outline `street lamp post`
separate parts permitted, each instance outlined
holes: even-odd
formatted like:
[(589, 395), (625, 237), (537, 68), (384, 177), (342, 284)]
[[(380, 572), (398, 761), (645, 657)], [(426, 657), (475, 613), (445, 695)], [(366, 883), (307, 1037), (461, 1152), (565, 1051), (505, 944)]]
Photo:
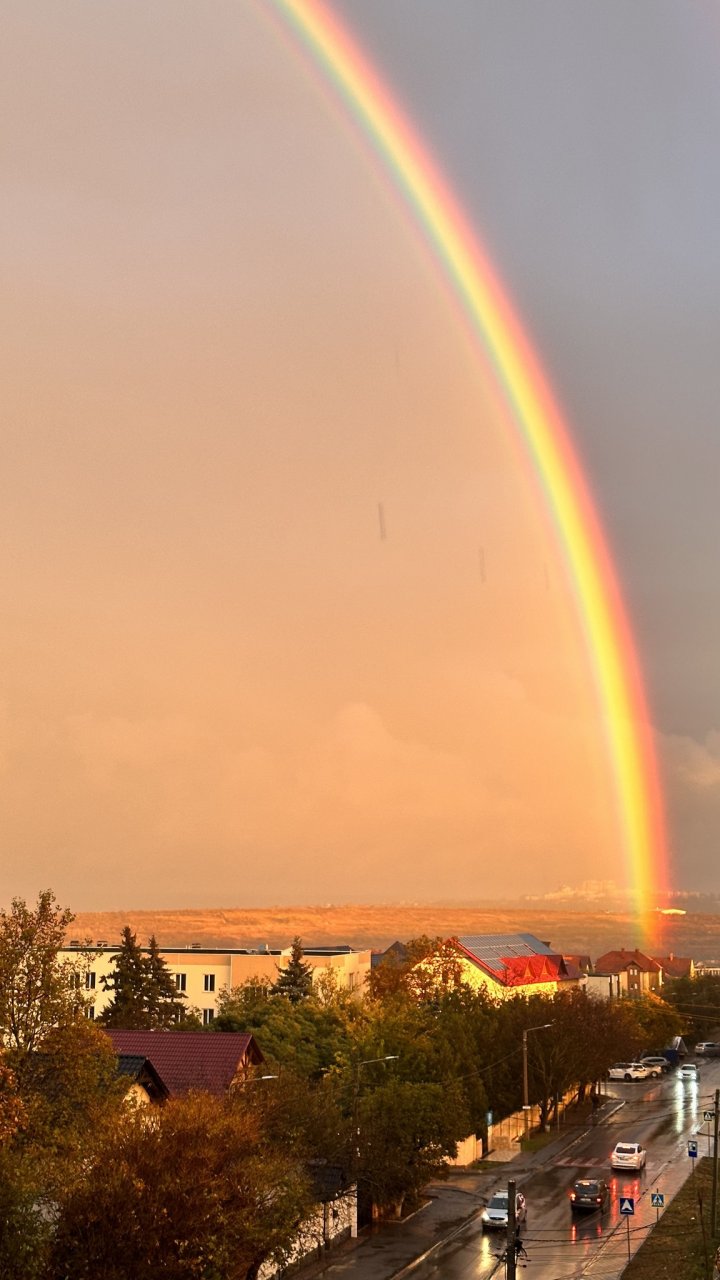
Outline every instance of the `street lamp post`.
[(360, 1133), (358, 1107), (362, 1067), (397, 1060), (400, 1055), (392, 1054), (371, 1059), (359, 1061), (356, 1065), (356, 1072), (353, 1099), (352, 1128), (353, 1133), (355, 1174), (356, 1186), (354, 1215), (351, 1224), (351, 1238), (356, 1238), (358, 1233), (358, 1214), (357, 1209), (358, 1205), (359, 1185)]
[(523, 1105), (525, 1132), (525, 1139), (527, 1140), (529, 1133), (529, 1113), (530, 1109), (529, 1098), (528, 1067), (528, 1042), (527, 1038), (529, 1033), (553, 1026), (553, 1022), (539, 1025), (523, 1029), (522, 1034), (523, 1076)]

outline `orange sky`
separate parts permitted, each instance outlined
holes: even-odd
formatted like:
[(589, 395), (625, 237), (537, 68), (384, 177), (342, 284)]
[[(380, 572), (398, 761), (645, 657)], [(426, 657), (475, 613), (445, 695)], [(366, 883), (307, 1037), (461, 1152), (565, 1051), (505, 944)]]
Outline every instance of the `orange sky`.
[(7, 34), (11, 70), (0, 86), (0, 111), (14, 124), (8, 156), (3, 364), (6, 421), (2, 505), (6, 605), (1, 627), (3, 899), (49, 885), (74, 908), (341, 901), (484, 899), (596, 876), (623, 878), (605, 752), (574, 608), (535, 493), (490, 411), (481, 379), (439, 287), (378, 180), (290, 55), (247, 10), (219, 3), (208, 22), (166, 3), (96, 6), (11, 8)]

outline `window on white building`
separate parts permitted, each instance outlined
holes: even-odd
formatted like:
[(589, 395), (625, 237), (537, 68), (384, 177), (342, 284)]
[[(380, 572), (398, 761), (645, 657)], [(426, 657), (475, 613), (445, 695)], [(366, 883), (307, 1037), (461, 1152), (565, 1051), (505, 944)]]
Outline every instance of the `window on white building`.
[(215, 992), (215, 974), (204, 974), (204, 990), (208, 992)]
[(88, 1005), (85, 1011), (87, 1019), (94, 1020), (95, 1018), (95, 1009), (94, 1005)]
[(85, 979), (85, 987), (90, 990), (94, 990), (96, 986), (96, 974), (94, 971), (86, 972)]
[(185, 992), (187, 988), (187, 977), (186, 973), (176, 973), (175, 975), (176, 989), (181, 992)]
[(214, 1019), (215, 1014), (213, 1008), (204, 1008), (202, 1011), (202, 1017), (203, 1025), (209, 1025)]

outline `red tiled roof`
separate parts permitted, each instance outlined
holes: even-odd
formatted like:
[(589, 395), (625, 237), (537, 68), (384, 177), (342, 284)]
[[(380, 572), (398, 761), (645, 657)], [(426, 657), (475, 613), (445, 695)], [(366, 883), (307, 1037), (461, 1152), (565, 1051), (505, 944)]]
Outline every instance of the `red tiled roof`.
[(569, 976), (562, 956), (553, 954), (519, 955), (504, 957), (492, 963), (477, 956), (466, 946), (459, 942), (460, 947), (473, 962), (491, 976), (500, 984), (509, 987), (518, 987), (545, 983), (566, 981)]
[(595, 972), (600, 973), (618, 973), (627, 969), (628, 965), (634, 965), (642, 972), (659, 972), (661, 967), (659, 963), (637, 950), (629, 951), (622, 949), (609, 952), (598, 958), (595, 963)]
[(107, 1033), (117, 1054), (141, 1054), (149, 1060), (173, 1096), (197, 1089), (217, 1094), (226, 1093), (242, 1066), (263, 1062), (263, 1057), (252, 1035), (248, 1033), (211, 1033), (152, 1030), (123, 1030), (107, 1029)]
[(670, 956), (657, 958), (656, 962), (660, 965), (667, 976), (677, 978), (690, 976), (692, 971), (693, 963), (691, 958), (685, 958), (672, 955)]

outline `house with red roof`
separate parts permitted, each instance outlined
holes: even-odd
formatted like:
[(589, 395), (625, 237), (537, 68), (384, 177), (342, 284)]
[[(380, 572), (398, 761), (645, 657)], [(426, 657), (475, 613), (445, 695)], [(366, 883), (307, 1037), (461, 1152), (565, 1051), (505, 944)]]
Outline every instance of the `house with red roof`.
[(695, 965), (692, 958), (674, 956), (672, 952), (668, 956), (656, 958), (656, 962), (660, 965), (663, 971), (664, 979), (679, 978), (695, 978)]
[(252, 1034), (248, 1033), (212, 1033), (154, 1030), (126, 1030), (106, 1029), (118, 1058), (128, 1055), (147, 1059), (164, 1084), (170, 1097), (180, 1096), (192, 1090), (201, 1090), (217, 1095), (226, 1094), (232, 1086), (246, 1078), (252, 1067), (263, 1063), (263, 1056)]
[[(504, 999), (515, 995), (554, 994), (559, 990), (578, 985), (580, 975), (571, 975), (562, 956), (551, 949), (550, 945), (529, 934), (494, 935), (468, 935), (450, 940), (457, 954), (461, 981), (475, 990), (484, 989), (495, 998)], [(424, 961), (420, 964), (427, 966), (429, 962)]]
[(630, 951), (622, 948), (604, 954), (595, 961), (594, 972), (596, 977), (614, 976), (619, 979), (618, 988), (619, 994), (637, 998), (659, 993), (663, 984), (663, 969), (661, 963), (636, 949)]

